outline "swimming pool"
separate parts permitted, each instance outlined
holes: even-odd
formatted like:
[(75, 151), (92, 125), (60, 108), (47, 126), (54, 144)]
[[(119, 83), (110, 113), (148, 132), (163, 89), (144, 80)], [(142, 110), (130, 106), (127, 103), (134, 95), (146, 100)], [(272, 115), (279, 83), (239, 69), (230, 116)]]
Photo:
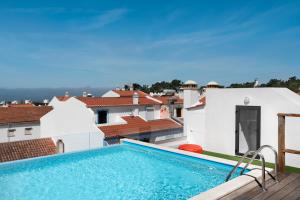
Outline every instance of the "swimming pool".
[(223, 183), (232, 166), (220, 163), (176, 153), (125, 141), (123, 144), (95, 150), (60, 155), (1, 164), (0, 167), (0, 194), (1, 200), (22, 199), (26, 200), (49, 199), (79, 200), (134, 199), (187, 199), (217, 186)]

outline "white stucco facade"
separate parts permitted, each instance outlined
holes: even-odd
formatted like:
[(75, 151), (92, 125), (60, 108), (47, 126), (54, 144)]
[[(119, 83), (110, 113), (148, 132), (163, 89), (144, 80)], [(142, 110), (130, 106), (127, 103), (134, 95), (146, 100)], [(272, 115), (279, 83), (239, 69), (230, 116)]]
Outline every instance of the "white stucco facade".
[(40, 138), (40, 123), (19, 123), (13, 124), (15, 123), (11, 123), (8, 125), (6, 124), (0, 125), (0, 143), (7, 142), (19, 141), (24, 140), (28, 140)]
[(50, 103), (51, 106), (53, 106), (53, 110), (41, 118), (41, 137), (52, 137), (56, 142), (59, 138), (64, 142), (65, 146), (65, 152), (76, 151), (95, 148), (102, 147), (103, 145), (104, 134), (99, 130), (95, 123), (95, 118), (94, 113), (91, 109), (87, 108), (85, 104), (73, 97), (72, 97), (65, 101), (60, 101), (54, 97), (54, 99)]
[(147, 114), (147, 112), (152, 112), (152, 111), (149, 110), (153, 110), (153, 115), (153, 119), (160, 119), (160, 105), (144, 106), (136, 105), (132, 105), (134, 106), (124, 106), (104, 107), (93, 107), (92, 109), (93, 113), (94, 111), (95, 123), (97, 123), (98, 111), (99, 111), (103, 110), (108, 112), (108, 117), (107, 115), (108, 122), (106, 125), (111, 124), (109, 125), (122, 123), (125, 121), (120, 117), (124, 116), (133, 115), (139, 116), (146, 120), (151, 120)]
[[(244, 101), (246, 97), (250, 100), (248, 106), (260, 106), (261, 110), (260, 139), (260, 145), (268, 144), (276, 148), (278, 147), (278, 122), (277, 113), (300, 113), (300, 96), (293, 92), (285, 88), (241, 88), (239, 89), (207, 89), (205, 94), (206, 98), (206, 102), (205, 106), (201, 106), (193, 109), (185, 109), (184, 131), (187, 135), (189, 143), (194, 143), (202, 145), (205, 150), (234, 155), (235, 153), (235, 133), (236, 117), (235, 119), (236, 106), (245, 106)], [(300, 137), (299, 133), (300, 127), (300, 118), (287, 118), (286, 123), (286, 147), (293, 149), (300, 149)], [(300, 157), (296, 155), (292, 155), (286, 154), (286, 164), (290, 166), (300, 167)], [(273, 157), (272, 153), (265, 149), (264, 154), (267, 161), (273, 161)]]

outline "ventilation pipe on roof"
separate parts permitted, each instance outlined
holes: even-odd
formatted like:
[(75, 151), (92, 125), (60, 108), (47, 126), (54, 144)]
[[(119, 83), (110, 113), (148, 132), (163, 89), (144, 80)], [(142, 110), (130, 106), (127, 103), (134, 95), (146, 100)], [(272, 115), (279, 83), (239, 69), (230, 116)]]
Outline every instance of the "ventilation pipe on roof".
[(132, 97), (133, 103), (133, 105), (138, 105), (139, 103), (139, 94), (136, 92), (135, 91)]

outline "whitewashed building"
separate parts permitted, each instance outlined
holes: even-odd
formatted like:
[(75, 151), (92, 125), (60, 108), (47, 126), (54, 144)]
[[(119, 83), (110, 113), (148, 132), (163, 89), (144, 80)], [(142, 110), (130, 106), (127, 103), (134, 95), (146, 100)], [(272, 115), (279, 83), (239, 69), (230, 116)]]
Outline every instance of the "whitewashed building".
[(53, 110), (41, 118), (41, 137), (51, 137), (57, 145), (62, 145), (62, 152), (68, 152), (75, 151), (98, 148), (103, 146), (103, 142), (104, 136), (102, 132), (98, 128), (95, 123), (95, 119), (94, 114), (92, 110), (87, 108), (85, 104), (79, 100), (73, 97), (68, 98), (64, 101), (58, 99), (54, 97), (50, 104), (53, 108)]
[(79, 97), (72, 97), (66, 96), (53, 98), (49, 105), (53, 106), (53, 110), (41, 119), (41, 132), (42, 137), (52, 137), (57, 142), (62, 141), (64, 144), (64, 152), (101, 147), (106, 143), (112, 144), (119, 142), (119, 138), (126, 137), (152, 142), (183, 136), (183, 129), (181, 124), (169, 118), (165, 119), (161, 119), (161, 108), (162, 102), (152, 97), (145, 93), (138, 91), (111, 90), (100, 97), (85, 96)]
[[(255, 150), (260, 146), (267, 144), (272, 146), (277, 149), (278, 145), (278, 122), (277, 113), (300, 113), (300, 96), (286, 88), (227, 88), (223, 89), (215, 87), (207, 87), (204, 94), (200, 95), (195, 82), (187, 82), (184, 87), (184, 131), (187, 136), (188, 142), (202, 145), (205, 150), (232, 155), (240, 155), (244, 153), (248, 150)], [(286, 124), (286, 147), (293, 149), (300, 149), (300, 137), (299, 133), (300, 127), (300, 119), (296, 118), (288, 118)], [(295, 155), (286, 154), (286, 163), (291, 166), (300, 167), (300, 159)], [(273, 154), (267, 150), (263, 151), (267, 161), (274, 161)]]
[(52, 110), (53, 107), (45, 106), (21, 105), (16, 106), (12, 106), (0, 107), (0, 143), (27, 140), (36, 139), (41, 137), (40, 125), (40, 121), (41, 117), (45, 115)]

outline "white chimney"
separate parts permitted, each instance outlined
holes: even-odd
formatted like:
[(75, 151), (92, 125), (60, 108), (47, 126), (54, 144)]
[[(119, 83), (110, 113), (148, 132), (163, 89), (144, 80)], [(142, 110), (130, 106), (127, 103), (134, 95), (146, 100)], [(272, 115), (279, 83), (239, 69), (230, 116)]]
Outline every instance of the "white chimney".
[(133, 105), (138, 105), (139, 103), (139, 94), (136, 92), (134, 92), (132, 97), (133, 103)]
[(48, 104), (49, 102), (49, 100), (48, 99), (44, 99), (43, 102), (44, 104)]
[(87, 93), (88, 92), (84, 91), (82, 96), (85, 97), (87, 97)]
[(184, 108), (186, 108), (190, 107), (199, 101), (200, 94), (198, 90), (198, 86), (196, 82), (191, 80), (189, 80), (185, 82), (182, 88), (183, 92), (184, 102)]
[(65, 93), (65, 97), (69, 97), (69, 92), (67, 90)]

